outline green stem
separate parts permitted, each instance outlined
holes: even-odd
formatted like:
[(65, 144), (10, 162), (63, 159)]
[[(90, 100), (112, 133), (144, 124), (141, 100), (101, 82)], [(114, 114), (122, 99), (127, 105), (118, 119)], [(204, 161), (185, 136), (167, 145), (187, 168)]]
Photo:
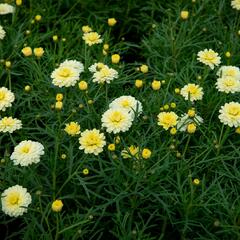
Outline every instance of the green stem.
[(191, 135), (189, 135), (187, 141), (187, 142), (184, 149), (183, 154), (183, 158), (185, 158), (185, 155), (190, 141)]

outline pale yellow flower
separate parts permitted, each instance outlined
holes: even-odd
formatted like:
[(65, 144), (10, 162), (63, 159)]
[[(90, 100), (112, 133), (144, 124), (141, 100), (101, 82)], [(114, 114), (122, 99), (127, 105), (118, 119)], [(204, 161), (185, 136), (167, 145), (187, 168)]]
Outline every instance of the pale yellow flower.
[(192, 84), (188, 84), (186, 85), (181, 89), (180, 93), (184, 98), (186, 100), (190, 100), (192, 102), (197, 100), (201, 100), (203, 96), (203, 91), (202, 87), (198, 86), (200, 85)]
[(178, 117), (176, 113), (172, 112), (162, 112), (158, 114), (158, 125), (162, 126), (165, 130), (169, 130), (168, 129), (176, 126), (178, 121)]
[(14, 95), (11, 91), (4, 87), (1, 87), (0, 90), (0, 111), (5, 111), (6, 109), (7, 108), (12, 106), (12, 102), (15, 100), (15, 96)]
[(122, 108), (113, 108), (108, 110), (103, 114), (103, 115), (101, 119), (102, 125), (102, 127), (106, 127), (106, 131), (110, 133), (114, 133), (115, 134), (120, 132), (124, 132), (128, 131), (132, 124), (133, 119), (129, 112), (128, 111)]
[(97, 155), (103, 151), (103, 148), (106, 144), (105, 137), (103, 133), (100, 133), (100, 131), (96, 129), (91, 129), (93, 130), (85, 130), (85, 131), (81, 133), (81, 137), (79, 139), (80, 146), (79, 148), (80, 150), (84, 150), (84, 153), (88, 154), (92, 154)]
[(80, 134), (80, 125), (76, 122), (71, 122), (67, 124), (66, 125), (66, 126), (64, 130), (66, 133), (72, 136), (76, 136), (76, 135)]
[(85, 42), (87, 45), (92, 46), (92, 45), (102, 43), (101, 35), (100, 35), (96, 32), (87, 32), (85, 33), (84, 33), (82, 38)]
[(232, 0), (231, 3), (232, 8), (237, 9), (235, 10), (240, 10), (240, 0)]
[(231, 127), (239, 127), (240, 125), (240, 103), (236, 102), (229, 102), (231, 103), (227, 103), (223, 106), (222, 106), (220, 110), (219, 109), (220, 115), (218, 116), (220, 120), (224, 125), (227, 125)]
[(219, 65), (221, 63), (221, 59), (218, 54), (219, 53), (215, 52), (211, 49), (205, 49), (202, 51), (198, 52), (197, 56), (198, 56), (197, 60), (201, 62), (206, 65), (207, 65), (212, 69), (214, 69), (214, 67)]
[(5, 117), (0, 120), (0, 132), (6, 132), (13, 133), (14, 131), (22, 128), (22, 124), (21, 120), (16, 119), (16, 118), (9, 117)]
[(4, 191), (1, 195), (2, 211), (6, 214), (12, 217), (17, 217), (22, 215), (27, 212), (27, 208), (30, 203), (31, 205), (32, 200), (31, 196), (27, 191), (27, 189), (22, 187), (23, 186), (16, 185), (11, 187), (10, 187)]
[(32, 164), (33, 163), (38, 163), (40, 160), (41, 155), (45, 154), (44, 153), (44, 148), (42, 144), (41, 143), (29, 140), (26, 140), (21, 142), (14, 148), (14, 152), (11, 154), (10, 159), (13, 160), (14, 165), (27, 166)]

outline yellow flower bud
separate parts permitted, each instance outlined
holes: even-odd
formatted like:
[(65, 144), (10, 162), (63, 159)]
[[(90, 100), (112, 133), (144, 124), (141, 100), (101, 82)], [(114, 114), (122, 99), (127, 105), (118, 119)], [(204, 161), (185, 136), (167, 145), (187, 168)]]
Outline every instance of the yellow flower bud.
[(16, 0), (16, 5), (18, 6), (22, 5), (22, 0)]
[(199, 185), (200, 184), (200, 180), (196, 178), (196, 179), (193, 180), (193, 184), (195, 185)]
[(175, 135), (177, 132), (177, 130), (174, 126), (172, 129), (171, 127), (170, 133), (171, 135)]
[(85, 169), (84, 168), (82, 172), (84, 175), (88, 175), (89, 174), (89, 170), (86, 168)]
[(229, 58), (231, 57), (231, 54), (228, 50), (225, 54), (226, 57)]
[(105, 44), (104, 43), (103, 48), (105, 51), (109, 50), (109, 44)]
[(56, 96), (56, 101), (62, 101), (63, 99), (63, 94), (62, 93), (58, 93)]
[(6, 61), (5, 64), (6, 68), (10, 68), (11, 66), (11, 61)]
[(150, 149), (146, 148), (144, 148), (142, 152), (142, 157), (145, 159), (147, 159), (151, 157), (151, 153)]
[(240, 127), (237, 127), (235, 130), (236, 133), (239, 134), (240, 134)]
[(159, 90), (161, 87), (161, 82), (156, 80), (154, 80), (151, 84), (153, 90)]
[(44, 54), (44, 52), (43, 48), (39, 47), (40, 48), (34, 48), (34, 55), (39, 58), (43, 56), (42, 55)]
[(148, 66), (143, 64), (143, 65), (140, 66), (140, 71), (143, 73), (147, 73), (148, 71)]
[(55, 200), (52, 204), (52, 210), (55, 212), (60, 212), (62, 210), (63, 204), (61, 200)]
[(167, 104), (166, 104), (163, 106), (164, 110), (168, 110), (169, 109), (169, 105)]
[(103, 48), (102, 52), (105, 57), (108, 53), (107, 52), (107, 50), (106, 52)]
[(42, 17), (41, 15), (36, 15), (35, 18), (36, 21), (41, 21)]
[(196, 125), (193, 123), (189, 123), (191, 124), (188, 124), (187, 128), (187, 132), (191, 134), (194, 133), (195, 133), (196, 129)]
[(58, 36), (56, 35), (55, 34), (52, 38), (54, 42), (57, 42), (58, 40)]
[(85, 81), (80, 81), (78, 85), (80, 90), (82, 90), (83, 91), (88, 89), (88, 83)]
[(178, 94), (180, 93), (180, 89), (179, 88), (175, 88), (175, 93)]
[(32, 55), (32, 51), (31, 47), (24, 47), (22, 50), (23, 55), (26, 57), (31, 56)]
[(62, 159), (66, 159), (67, 155), (66, 154), (62, 154), (61, 157)]
[(63, 105), (62, 101), (57, 101), (55, 104), (55, 109), (60, 110), (62, 109)]
[(135, 85), (137, 88), (141, 88), (143, 85), (143, 81), (141, 80), (137, 80), (135, 81)]
[(188, 19), (189, 15), (189, 12), (187, 11), (181, 11), (180, 15), (183, 20), (184, 20)]
[(90, 99), (89, 101), (88, 99), (88, 104), (90, 105), (94, 103), (94, 101)]
[(112, 27), (113, 26), (117, 23), (117, 20), (114, 18), (109, 18), (108, 21), (108, 25)]
[(87, 25), (83, 26), (82, 25), (82, 30), (84, 33), (88, 33), (92, 31), (92, 28)]
[(115, 151), (115, 144), (111, 143), (113, 144), (109, 144), (108, 146), (108, 150), (111, 151)]
[(176, 108), (176, 104), (177, 103), (173, 102), (170, 104), (171, 108)]
[(118, 54), (113, 54), (111, 57), (112, 63), (117, 64), (119, 63), (120, 59), (120, 55)]
[(24, 88), (25, 92), (30, 92), (31, 91), (31, 87), (28, 85), (27, 84)]

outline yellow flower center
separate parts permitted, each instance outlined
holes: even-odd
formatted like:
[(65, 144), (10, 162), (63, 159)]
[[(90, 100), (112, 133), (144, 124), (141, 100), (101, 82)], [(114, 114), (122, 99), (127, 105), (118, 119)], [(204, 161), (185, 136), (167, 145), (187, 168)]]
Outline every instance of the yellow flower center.
[(215, 59), (215, 55), (212, 53), (209, 52), (205, 53), (206, 54), (202, 57), (206, 60), (209, 61), (213, 61)]
[(21, 152), (24, 153), (29, 153), (30, 149), (30, 147), (28, 146), (24, 146), (23, 148), (22, 146)]
[(5, 93), (4, 92), (0, 92), (0, 100), (3, 100), (5, 97)]
[(59, 75), (62, 77), (69, 77), (71, 72), (70, 71), (68, 68), (63, 68), (59, 71)]
[(189, 89), (188, 90), (190, 94), (196, 94), (197, 93), (197, 89), (196, 86), (189, 86)]
[(88, 36), (88, 40), (92, 42), (96, 42), (94, 41), (98, 40), (98, 35), (95, 33), (90, 33)]
[(19, 195), (15, 193), (11, 195), (10, 195), (8, 199), (9, 203), (12, 205), (17, 205), (19, 201)]
[(88, 140), (87, 138), (87, 142), (86, 140), (88, 146), (92, 146), (96, 145), (100, 143), (100, 139), (98, 138), (99, 137), (94, 134), (90, 134), (92, 135), (89, 135)]
[(14, 122), (14, 120), (10, 118), (5, 118), (4, 120), (3, 118), (2, 124), (5, 126), (11, 126)]
[(123, 117), (121, 113), (117, 112), (114, 112), (110, 118), (111, 121), (115, 124), (116, 124), (122, 121)]
[(126, 99), (127, 100), (123, 100), (121, 103), (122, 107), (127, 107), (125, 108), (130, 107), (130, 104), (128, 100)]
[(234, 77), (236, 74), (236, 73), (235, 69), (230, 69), (227, 71), (227, 75), (230, 76)]
[(109, 69), (108, 69), (104, 67), (104, 69), (103, 67), (100, 71), (101, 75), (101, 77), (107, 77), (111, 74), (110, 73)]
[(232, 106), (229, 110), (228, 113), (233, 116), (240, 116), (240, 108), (236, 106)]
[(235, 85), (235, 81), (232, 79), (227, 79), (225, 82), (225, 86), (230, 87)]

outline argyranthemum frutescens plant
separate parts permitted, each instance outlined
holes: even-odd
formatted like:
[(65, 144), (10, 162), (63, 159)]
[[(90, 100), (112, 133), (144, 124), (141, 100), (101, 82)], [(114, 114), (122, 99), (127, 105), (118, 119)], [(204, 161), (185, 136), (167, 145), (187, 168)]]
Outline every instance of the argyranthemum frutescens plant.
[[(143, 239), (214, 238), (238, 238), (238, 197), (237, 152), (239, 125), (239, 62), (237, 57), (224, 57), (226, 34), (217, 34), (207, 21), (211, 18), (215, 26), (219, 16), (213, 11), (209, 14), (207, 6), (212, 9), (211, 1), (190, 3), (188, 8), (179, 10), (181, 3), (150, 1), (145, 4), (145, 11), (154, 11), (142, 20), (148, 23), (141, 29), (149, 29), (141, 35), (145, 45), (141, 48), (136, 44), (128, 43), (128, 39), (136, 35), (125, 35), (122, 20), (102, 17), (92, 19), (93, 12), (83, 11), (79, 1), (60, 17), (59, 12), (67, 9), (68, 3), (50, 6), (44, 1), (38, 2), (29, 12), (28, 5), (17, 0), (15, 11), (2, 16), (0, 32), (1, 58), (0, 100), (1, 206), (3, 213), (0, 222), (7, 223), (18, 216), (21, 228), (15, 227), (25, 239), (46, 238), (53, 239), (95, 239), (99, 238), (114, 239)], [(226, 17), (229, 28), (236, 26)], [(134, 11), (141, 3), (133, 4)], [(87, 18), (80, 16), (79, 9)], [(231, 38), (237, 38), (236, 32)], [(130, 10), (132, 2), (127, 5)], [(236, 47), (239, 42), (234, 40)], [(200, 14), (206, 17), (200, 19)]]

